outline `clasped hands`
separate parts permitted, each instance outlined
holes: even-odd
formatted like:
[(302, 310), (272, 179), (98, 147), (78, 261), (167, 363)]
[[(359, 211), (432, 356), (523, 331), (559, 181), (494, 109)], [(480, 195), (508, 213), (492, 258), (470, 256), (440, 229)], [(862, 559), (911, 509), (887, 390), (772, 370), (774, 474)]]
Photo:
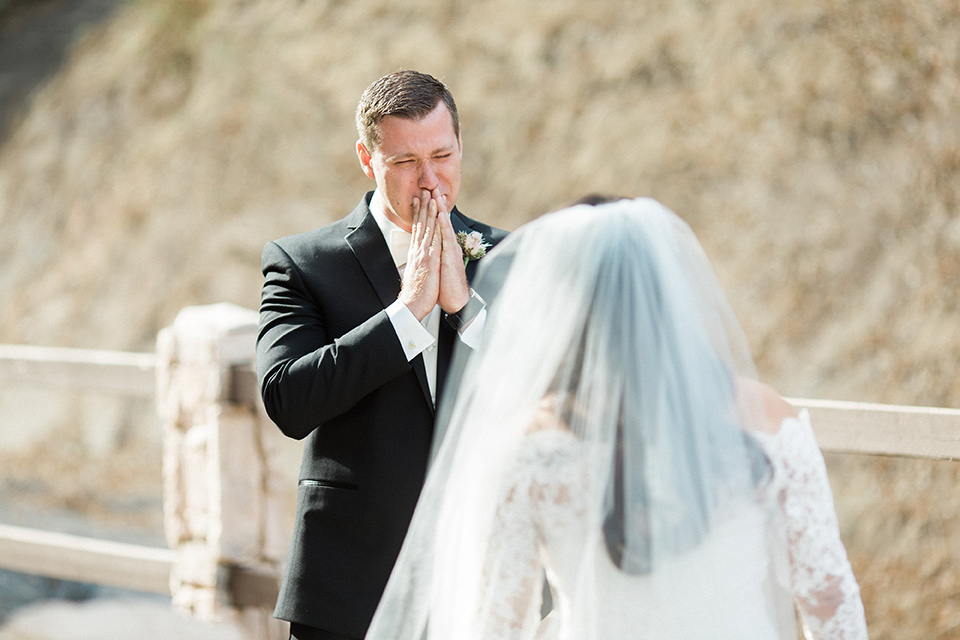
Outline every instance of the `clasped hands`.
[(422, 190), (420, 196), (413, 200), (414, 217), (411, 231), (412, 237), (401, 285), (400, 299), (418, 320), (422, 320), (438, 304), (446, 313), (455, 313), (466, 305), (470, 296), (469, 286), (466, 278), (463, 254), (452, 225), (445, 197), (434, 191)]

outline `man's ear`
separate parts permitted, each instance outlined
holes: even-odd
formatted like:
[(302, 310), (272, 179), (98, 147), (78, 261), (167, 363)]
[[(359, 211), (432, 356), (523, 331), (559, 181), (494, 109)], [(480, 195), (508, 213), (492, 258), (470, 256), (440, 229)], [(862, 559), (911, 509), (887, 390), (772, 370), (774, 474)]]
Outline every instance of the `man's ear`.
[(362, 141), (358, 140), (356, 144), (357, 155), (364, 173), (371, 179), (376, 180), (372, 165), (372, 155), (366, 148)]

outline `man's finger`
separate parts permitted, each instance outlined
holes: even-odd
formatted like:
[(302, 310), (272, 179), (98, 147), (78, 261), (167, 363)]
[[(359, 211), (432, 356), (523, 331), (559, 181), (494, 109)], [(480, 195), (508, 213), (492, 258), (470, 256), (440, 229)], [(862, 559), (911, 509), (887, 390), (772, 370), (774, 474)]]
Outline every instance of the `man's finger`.
[(436, 189), (430, 192), (432, 198), (436, 200), (438, 204), (438, 212), (448, 213), (447, 200), (445, 195), (440, 194)]
[(462, 260), (462, 250), (457, 240), (456, 235), (449, 213), (445, 213), (439, 216), (440, 220), (441, 232), (443, 236), (444, 250), (448, 249), (455, 254), (458, 260)]
[(427, 217), (427, 221), (429, 238), (426, 238), (425, 241), (431, 244), (439, 240), (437, 221), (438, 217), (438, 204), (435, 199), (431, 198), (428, 205)]
[(411, 238), (411, 247), (416, 246), (422, 233), (422, 217), (420, 213), (420, 199), (416, 197), (412, 201), (413, 209), (413, 216), (411, 230), (412, 237)]

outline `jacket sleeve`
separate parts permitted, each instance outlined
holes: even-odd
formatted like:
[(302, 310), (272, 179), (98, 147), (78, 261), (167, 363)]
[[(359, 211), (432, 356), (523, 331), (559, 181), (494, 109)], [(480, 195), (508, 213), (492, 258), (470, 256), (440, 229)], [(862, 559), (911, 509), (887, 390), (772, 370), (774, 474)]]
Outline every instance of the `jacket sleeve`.
[(340, 336), (331, 336), (325, 322), (323, 304), (337, 304), (336, 300), (318, 300), (307, 287), (302, 273), (291, 257), (276, 243), (271, 242), (263, 249), (262, 268), (265, 280), (262, 291), (257, 349), (257, 370), (261, 393), (268, 414), (286, 436), (301, 440), (318, 426), (348, 411), (360, 400), (389, 381), (410, 370), (398, 338), (385, 310), (380, 310), (358, 326)]

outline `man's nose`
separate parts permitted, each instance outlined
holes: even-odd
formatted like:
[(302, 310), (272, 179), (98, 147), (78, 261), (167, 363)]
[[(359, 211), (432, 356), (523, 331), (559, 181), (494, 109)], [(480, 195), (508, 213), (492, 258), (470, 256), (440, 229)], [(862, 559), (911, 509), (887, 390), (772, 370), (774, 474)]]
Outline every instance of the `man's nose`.
[(423, 189), (432, 190), (436, 188), (439, 184), (439, 179), (431, 161), (426, 161), (421, 164), (418, 186)]

